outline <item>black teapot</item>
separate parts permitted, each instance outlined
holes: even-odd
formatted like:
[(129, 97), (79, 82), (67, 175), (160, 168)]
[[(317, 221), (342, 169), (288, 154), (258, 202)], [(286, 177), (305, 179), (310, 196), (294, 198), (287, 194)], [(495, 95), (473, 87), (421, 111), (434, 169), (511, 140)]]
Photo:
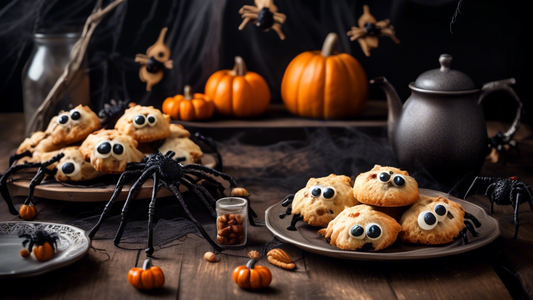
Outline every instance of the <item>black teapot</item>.
[(479, 105), (488, 94), (497, 90), (507, 91), (518, 103), (518, 109), (514, 122), (508, 131), (499, 136), (504, 139), (510, 140), (520, 125), (521, 102), (510, 85), (516, 83), (513, 78), (484, 84), (479, 90), (467, 75), (459, 71), (450, 69), (452, 55), (444, 54), (439, 57), (440, 68), (425, 72), (409, 85), (412, 93), (403, 106), (393, 86), (383, 77), (371, 80), (371, 84), (379, 85), (386, 93), (389, 108), (388, 119), (388, 136), (401, 167), (413, 173), (426, 172), (442, 186), (450, 187), (462, 180), (477, 175), (490, 149), (483, 109)]

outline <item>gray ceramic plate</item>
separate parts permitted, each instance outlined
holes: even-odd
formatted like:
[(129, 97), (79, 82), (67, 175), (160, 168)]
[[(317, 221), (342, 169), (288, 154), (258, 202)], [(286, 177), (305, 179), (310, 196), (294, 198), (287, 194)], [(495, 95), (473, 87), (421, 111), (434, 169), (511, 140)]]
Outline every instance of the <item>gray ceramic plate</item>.
[(469, 244), (463, 245), (461, 240), (456, 241), (446, 245), (436, 246), (422, 246), (405, 244), (398, 241), (388, 248), (375, 252), (351, 251), (341, 250), (331, 245), (325, 241), (323, 237), (316, 234), (319, 228), (310, 226), (303, 222), (298, 222), (296, 226), (298, 231), (290, 231), (286, 229), (290, 224), (291, 216), (280, 219), (279, 215), (284, 213), (286, 208), (281, 206), (281, 202), (270, 207), (266, 212), (266, 224), (269, 230), (281, 240), (294, 245), (304, 250), (314, 253), (322, 255), (345, 259), (362, 260), (400, 260), (423, 259), (453, 255), (469, 251), (483, 246), (489, 243), (498, 237), (500, 233), (498, 221), (487, 214), (481, 207), (438, 191), (424, 189), (420, 189), (420, 194), (433, 197), (438, 196), (443, 196), (460, 204), (465, 211), (473, 215), (481, 222), (482, 226), (475, 230), (480, 234), (475, 238), (468, 232)]
[[(72, 264), (82, 258), (87, 252), (90, 246), (90, 240), (85, 236), (85, 231), (69, 225), (37, 222), (0, 222), (0, 279), (11, 277), (26, 277), (38, 275)], [(44, 230), (51, 233), (54, 232), (58, 234), (59, 238), (57, 252), (51, 260), (44, 262), (39, 262), (33, 255), (27, 258), (23, 258), (20, 254), (22, 247), (23, 238), (19, 238), (19, 234), (30, 234), (37, 229)]]

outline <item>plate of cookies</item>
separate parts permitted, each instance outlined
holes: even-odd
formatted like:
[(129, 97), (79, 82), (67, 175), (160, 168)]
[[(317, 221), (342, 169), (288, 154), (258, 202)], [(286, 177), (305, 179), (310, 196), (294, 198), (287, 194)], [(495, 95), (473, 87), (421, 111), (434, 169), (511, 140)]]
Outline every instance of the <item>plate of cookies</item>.
[[(170, 117), (154, 107), (130, 104), (112, 108), (114, 115), (104, 110), (97, 115), (87, 106), (80, 105), (68, 111), (62, 111), (51, 119), (46, 131), (37, 131), (23, 141), (10, 161), (10, 169), (1, 176), (0, 188), (3, 196), (10, 197), (5, 189), (7, 185), (11, 196), (26, 196), (30, 195), (43, 198), (68, 201), (87, 202), (108, 201), (111, 197), (120, 176), (130, 164), (139, 164), (149, 155), (156, 152), (169, 153), (182, 164), (200, 164), (213, 169), (217, 163), (215, 155), (203, 153), (196, 140), (182, 125), (170, 123)], [(152, 198), (153, 182), (150, 178), (140, 188), (137, 195), (138, 199)], [(125, 200), (133, 182), (127, 182), (117, 200)], [(171, 196), (171, 192), (162, 188), (158, 193), (158, 197)], [(117, 119), (113, 126), (109, 121), (112, 115)], [(102, 120), (101, 115), (108, 117)]]
[(373, 169), (358, 176), (353, 184), (348, 176), (332, 174), (326, 177), (310, 179), (306, 186), (293, 195), (289, 195), (282, 201), (268, 208), (266, 212), (266, 224), (268, 229), (281, 240), (313, 253), (339, 258), (358, 260), (402, 260), (423, 259), (453, 255), (466, 252), (484, 246), (499, 237), (499, 222), (487, 214), (481, 207), (439, 191), (419, 188), (417, 182), (405, 171), (392, 167), (384, 167), (376, 165)]

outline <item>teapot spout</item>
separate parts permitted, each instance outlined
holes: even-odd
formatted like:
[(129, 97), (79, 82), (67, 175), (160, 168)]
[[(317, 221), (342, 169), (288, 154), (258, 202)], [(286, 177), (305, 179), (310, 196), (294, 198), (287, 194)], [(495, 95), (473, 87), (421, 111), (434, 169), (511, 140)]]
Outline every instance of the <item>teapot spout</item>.
[(385, 93), (387, 98), (388, 108), (388, 118), (387, 122), (389, 143), (393, 143), (394, 132), (397, 126), (398, 121), (401, 116), (402, 110), (402, 103), (394, 87), (389, 83), (385, 77), (378, 77), (370, 80), (370, 84), (374, 84), (381, 88)]

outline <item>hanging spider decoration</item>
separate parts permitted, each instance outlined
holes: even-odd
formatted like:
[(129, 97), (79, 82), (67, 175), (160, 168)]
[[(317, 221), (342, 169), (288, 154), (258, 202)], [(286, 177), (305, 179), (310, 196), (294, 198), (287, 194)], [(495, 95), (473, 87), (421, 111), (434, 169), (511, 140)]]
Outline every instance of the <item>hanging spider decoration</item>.
[(239, 12), (244, 20), (242, 22), (239, 27), (239, 30), (242, 30), (245, 26), (250, 21), (257, 26), (260, 30), (267, 31), (273, 29), (279, 36), (281, 40), (285, 40), (285, 36), (281, 30), (282, 25), (286, 20), (286, 15), (281, 13), (277, 13), (277, 7), (274, 5), (273, 0), (255, 0), (255, 6), (248, 5), (244, 5), (239, 11)]
[(36, 257), (40, 261), (46, 261), (50, 260), (53, 256), (57, 248), (57, 243), (60, 237), (55, 233), (49, 233), (44, 230), (37, 230), (30, 234), (22, 234), (18, 236), (25, 239), (22, 244), (22, 245), (28, 249), (22, 249), (21, 254), (24, 257), (28, 257), (33, 250)]
[[(153, 177), (153, 192), (151, 201), (149, 205), (148, 230), (148, 246), (145, 251), (149, 257), (154, 252), (153, 243), (154, 212), (156, 203), (157, 194), (160, 188), (164, 187), (172, 192), (185, 212), (188, 219), (195, 224), (202, 235), (217, 251), (223, 250), (212, 240), (203, 227), (193, 216), (185, 204), (183, 197), (178, 187), (182, 184), (198, 198), (199, 198), (204, 206), (215, 220), (217, 214), (213, 208), (215, 200), (207, 190), (198, 182), (203, 180), (216, 185), (217, 181), (209, 175), (217, 176), (229, 182), (231, 190), (237, 186), (235, 180), (231, 176), (202, 165), (196, 164), (183, 165), (179, 163), (183, 158), (173, 159), (174, 151), (168, 151), (165, 155), (160, 152), (145, 157), (140, 163), (133, 162), (128, 164), (126, 171), (121, 175), (116, 185), (113, 195), (105, 207), (97, 223), (89, 233), (89, 237), (92, 239), (100, 227), (103, 222), (108, 216), (114, 203), (121, 192), (125, 182), (133, 178), (137, 177), (137, 179), (130, 189), (126, 200), (123, 206), (119, 228), (114, 239), (115, 246), (119, 243), (124, 231), (128, 215), (129, 206), (136, 193), (143, 183)], [(248, 204), (249, 211), (253, 212)]]
[(0, 193), (6, 202), (8, 206), (10, 213), (14, 215), (18, 215), (19, 213), (14, 206), (7, 187), (7, 179), (13, 174), (21, 170), (26, 169), (35, 168), (39, 168), (35, 176), (31, 181), (29, 187), (29, 192), (28, 196), (24, 202), (23, 208), (26, 206), (31, 205), (34, 191), (36, 186), (41, 183), (46, 175), (54, 176), (57, 172), (56, 167), (51, 170), (48, 168), (53, 165), (61, 159), (64, 155), (62, 152), (53, 157), (49, 160), (41, 163), (28, 163), (17, 165), (12, 165), (0, 178)]
[(520, 181), (518, 177), (514, 176), (507, 179), (506, 178), (488, 177), (476, 177), (469, 188), (464, 198), (465, 199), (471, 195), (479, 194), (480, 189), (484, 195), (488, 196), (491, 204), (490, 212), (492, 215), (494, 208), (494, 202), (498, 205), (512, 205), (514, 208), (514, 215), (515, 233), (513, 239), (517, 238), (519, 227), (519, 222), (518, 213), (520, 205), (526, 202), (530, 205), (531, 210), (533, 211), (533, 191), (530, 186)]
[(134, 61), (140, 63), (141, 67), (139, 72), (139, 76), (142, 81), (147, 83), (146, 91), (151, 91), (152, 86), (160, 82), (163, 78), (165, 69), (172, 69), (173, 65), (173, 61), (170, 58), (170, 48), (163, 42), (167, 31), (166, 27), (161, 30), (158, 40), (149, 49), (148, 47), (146, 54), (137, 54)]
[(400, 42), (395, 36), (395, 32), (394, 28), (390, 23), (389, 19), (377, 22), (375, 18), (371, 14), (368, 6), (364, 4), (364, 13), (358, 20), (358, 27), (353, 26), (347, 33), (351, 41), (357, 40), (366, 56), (370, 56), (370, 50), (378, 47), (379, 39), (380, 36), (389, 36), (395, 43), (399, 44)]

